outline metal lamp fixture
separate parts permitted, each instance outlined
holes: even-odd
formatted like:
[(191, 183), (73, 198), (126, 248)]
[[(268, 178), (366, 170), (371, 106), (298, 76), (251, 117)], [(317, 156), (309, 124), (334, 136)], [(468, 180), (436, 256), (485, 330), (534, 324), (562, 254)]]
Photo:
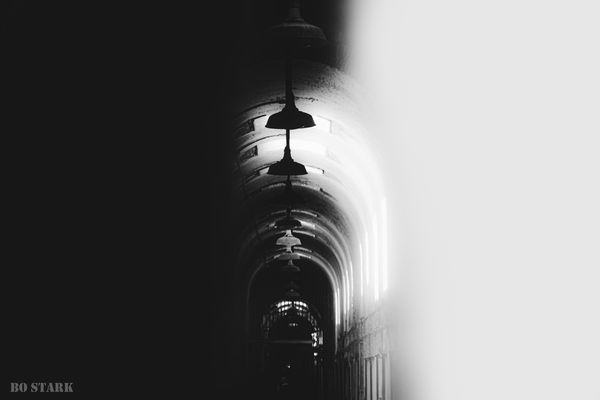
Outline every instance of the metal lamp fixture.
[(282, 267), (281, 271), (284, 273), (294, 274), (299, 273), (301, 272), (300, 268), (294, 264), (292, 260), (290, 259), (287, 264)]
[(277, 239), (276, 244), (277, 245), (289, 247), (297, 246), (302, 244), (300, 240), (297, 237), (293, 236), (292, 231), (288, 229), (285, 234), (285, 235)]
[(316, 125), (311, 115), (307, 113), (298, 110), (295, 104), (294, 100), (287, 102), (282, 111), (281, 111), (270, 116), (265, 126), (268, 128), (277, 129), (284, 129), (289, 130), (313, 127)]
[[(311, 115), (307, 113), (299, 111), (295, 104), (295, 97), (292, 90), (292, 56), (288, 53), (285, 58), (285, 105), (282, 111), (272, 115), (269, 117), (265, 126), (268, 128), (277, 129), (284, 129), (289, 130), (312, 127), (316, 125)], [(285, 133), (289, 135), (289, 131)]]
[(285, 63), (285, 106), (281, 111), (269, 117), (266, 124), (267, 128), (286, 130), (286, 144), (283, 159), (270, 166), (267, 173), (271, 175), (303, 175), (307, 174), (305, 166), (294, 161), (291, 156), (290, 144), (290, 130), (312, 127), (316, 125), (311, 115), (301, 111), (295, 106), (295, 99), (292, 89), (292, 52), (294, 47), (304, 47), (324, 42), (326, 38), (320, 28), (305, 22), (300, 15), (298, 0), (291, 0), (289, 4), (288, 17), (283, 23), (272, 28), (270, 32), (271, 36), (278, 39), (285, 48), (286, 52)]
[(269, 33), (273, 40), (283, 46), (286, 54), (285, 59), (285, 65), (286, 103), (283, 110), (271, 116), (266, 123), (266, 127), (277, 129), (295, 129), (306, 128), (315, 126), (315, 123), (311, 115), (300, 111), (296, 108), (292, 91), (292, 53), (295, 48), (310, 47), (314, 47), (322, 45), (326, 43), (325, 35), (319, 27), (307, 23), (300, 15), (299, 0), (290, 0), (288, 10), (288, 15), (284, 22), (271, 28)]
[(304, 175), (308, 174), (307, 170), (303, 164), (296, 162), (292, 159), (289, 144), (289, 130), (286, 130), (286, 146), (284, 150), (284, 154), (283, 159), (275, 163), (270, 166), (267, 172), (270, 175)]
[(275, 222), (275, 227), (277, 228), (292, 229), (301, 227), (302, 225), (300, 221), (296, 219), (291, 216), (291, 207), (288, 206), (287, 210), (286, 217)]
[(301, 112), (295, 107), (294, 100), (294, 96), (291, 90), (291, 60), (288, 56), (286, 63), (286, 104), (283, 110), (270, 116), (266, 124), (266, 128), (281, 129), (286, 129), (286, 144), (283, 159), (270, 166), (267, 173), (271, 175), (307, 175), (306, 167), (302, 163), (295, 162), (291, 156), (290, 143), (290, 130), (315, 126), (314, 120), (309, 114)]
[(317, 47), (326, 44), (326, 38), (322, 30), (318, 27), (308, 23), (301, 17), (299, 4), (299, 0), (290, 0), (288, 4), (288, 13), (286, 19), (280, 24), (273, 26), (268, 33), (272, 41), (280, 45), (299, 48), (308, 47)]

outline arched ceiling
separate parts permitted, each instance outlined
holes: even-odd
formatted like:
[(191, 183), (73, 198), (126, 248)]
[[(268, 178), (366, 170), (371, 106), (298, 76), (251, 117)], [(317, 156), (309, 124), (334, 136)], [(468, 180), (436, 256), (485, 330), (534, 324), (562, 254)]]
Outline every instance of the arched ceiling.
[[(332, 290), (337, 295), (337, 314), (350, 310), (352, 291), (358, 288), (359, 272), (365, 258), (360, 249), (374, 247), (374, 243), (366, 243), (364, 232), (376, 231), (378, 205), (383, 193), (376, 160), (371, 158), (368, 136), (359, 112), (361, 99), (359, 91), (350, 79), (339, 71), (318, 63), (303, 61), (295, 61), (293, 87), (298, 109), (310, 113), (315, 119), (316, 127), (291, 131), (291, 149), (293, 158), (307, 167), (308, 175), (291, 176), (292, 188), (306, 201), (292, 205), (292, 215), (302, 222), (302, 227), (293, 232), (303, 243), (295, 249), (304, 259), (324, 269), (330, 278)], [(241, 92), (234, 123), (236, 162), (232, 171), (236, 204), (234, 211), (239, 233), (238, 266), (248, 270), (249, 286), (256, 271), (277, 260), (283, 249), (274, 242), (286, 232), (275, 227), (275, 222), (285, 215), (286, 205), (280, 202), (287, 177), (267, 175), (267, 169), (271, 164), (281, 159), (285, 142), (285, 131), (265, 128), (267, 117), (281, 110), (283, 101), (283, 76), (281, 63), (273, 60), (248, 70)]]

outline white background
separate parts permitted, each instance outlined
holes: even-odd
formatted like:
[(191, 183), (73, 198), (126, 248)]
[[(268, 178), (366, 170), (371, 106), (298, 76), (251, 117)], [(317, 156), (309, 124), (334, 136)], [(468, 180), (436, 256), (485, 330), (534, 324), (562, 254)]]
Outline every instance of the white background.
[(600, 398), (600, 1), (498, 1), (370, 0), (357, 2), (351, 10), (351, 73), (366, 87), (383, 128), (372, 132), (379, 145), (390, 193), (391, 245), (397, 297), (402, 301), (398, 317), (403, 329), (401, 339), (405, 368), (397, 378), (410, 388), (411, 398), (427, 400), (568, 400)]

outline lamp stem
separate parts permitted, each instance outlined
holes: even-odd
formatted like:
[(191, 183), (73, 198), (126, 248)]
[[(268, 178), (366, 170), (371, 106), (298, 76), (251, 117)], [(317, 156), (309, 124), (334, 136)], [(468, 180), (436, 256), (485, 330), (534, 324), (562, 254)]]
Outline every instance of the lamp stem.
[(286, 50), (285, 63), (285, 79), (286, 105), (294, 105), (294, 95), (292, 91), (292, 67), (293, 61), (292, 52), (289, 48)]
[(291, 21), (295, 21), (302, 20), (302, 18), (300, 14), (300, 1), (298, 0), (290, 0), (288, 3), (288, 13), (287, 20)]
[[(285, 77), (286, 105), (294, 105), (294, 96), (292, 90), (292, 54), (291, 49), (287, 48), (285, 55)], [(291, 154), (290, 145), (290, 130), (286, 128), (286, 151)]]

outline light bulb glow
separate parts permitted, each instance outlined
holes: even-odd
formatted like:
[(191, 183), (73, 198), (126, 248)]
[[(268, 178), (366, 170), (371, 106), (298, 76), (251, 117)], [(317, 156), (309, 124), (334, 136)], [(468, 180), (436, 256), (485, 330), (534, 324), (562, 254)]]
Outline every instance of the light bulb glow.
[(368, 232), (365, 232), (365, 236), (364, 240), (365, 246), (365, 267), (366, 265), (365, 271), (366, 285), (368, 288), (370, 281), (370, 266), (371, 262), (370, 257), (369, 240), (369, 236)]
[(324, 174), (324, 170), (316, 167), (308, 166), (306, 165), (305, 167), (308, 173), (311, 174)]
[(373, 230), (373, 243), (375, 248), (373, 252), (373, 277), (374, 299), (377, 301), (379, 298), (379, 274), (380, 270), (379, 259), (379, 246), (377, 246), (378, 242), (378, 231), (377, 216), (372, 214)]
[(253, 121), (254, 129), (257, 130), (264, 128), (265, 128), (268, 118), (269, 117), (265, 115), (254, 119)]
[(359, 274), (360, 280), (359, 278), (360, 290), (360, 296), (363, 297), (364, 293), (364, 282), (363, 284), (364, 276), (363, 278), (364, 273), (363, 268), (364, 268), (363, 255), (363, 251), (362, 246), (363, 245), (359, 244), (359, 258), (360, 262), (359, 269)]
[(387, 206), (387, 202), (386, 198), (382, 198), (381, 203), (381, 221), (380, 225), (381, 229), (381, 255), (382, 259), (381, 263), (382, 273), (382, 290), (386, 291), (388, 287), (388, 267), (389, 269), (388, 260), (388, 223)]
[[(317, 142), (292, 138), (291, 140), (290, 147), (292, 152), (297, 151), (303, 151), (312, 153), (322, 157), (326, 156), (327, 150), (325, 146)], [(285, 138), (281, 137), (277, 137), (264, 141), (258, 147), (258, 155), (262, 154), (266, 152), (271, 152), (275, 151), (280, 152), (284, 150), (286, 142)]]
[(327, 119), (321, 117), (313, 116), (313, 119), (316, 125), (316, 128), (327, 132), (331, 132), (331, 121)]

